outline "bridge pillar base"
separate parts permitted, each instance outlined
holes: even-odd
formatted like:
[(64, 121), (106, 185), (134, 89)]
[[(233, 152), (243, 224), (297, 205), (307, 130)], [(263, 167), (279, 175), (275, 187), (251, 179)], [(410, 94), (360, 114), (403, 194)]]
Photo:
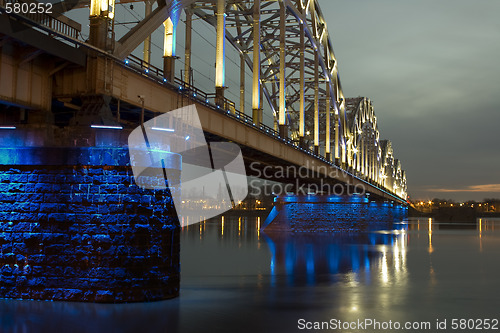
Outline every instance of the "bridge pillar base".
[(303, 148), (304, 149), (308, 148), (306, 146), (305, 139), (302, 135), (300, 138), (299, 136), (299, 147)]
[(314, 146), (314, 154), (318, 155), (319, 153), (319, 146)]
[(173, 82), (175, 79), (175, 57), (169, 56), (165, 56), (164, 58), (163, 56), (164, 65), (163, 63), (164, 74), (164, 78), (168, 80), (169, 82)]
[[(0, 214), (9, 220), (1, 222), (3, 230), (0, 239), (3, 249), (0, 260), (3, 264), (0, 280), (0, 297), (22, 299), (98, 302), (110, 303), (160, 300), (175, 297), (179, 294), (179, 260), (180, 228), (173, 204), (172, 193), (167, 190), (149, 190), (140, 188), (133, 180), (128, 149), (119, 147), (0, 147)], [(180, 177), (180, 160), (173, 155), (169, 168)]]
[(263, 110), (261, 109), (255, 109), (255, 107), (252, 111), (253, 124), (254, 123), (256, 125), (260, 125), (262, 122), (262, 116)]
[(89, 44), (106, 51), (112, 51), (114, 41), (108, 37), (108, 29), (110, 20), (106, 17), (100, 16), (94, 16), (90, 18)]
[(327, 152), (325, 157), (330, 163), (331, 159), (331, 153), (329, 152)]
[(399, 222), (407, 216), (408, 210), (407, 206), (391, 202), (370, 200), (364, 195), (356, 195), (352, 193), (341, 195), (292, 195), (280, 196), (276, 199), (274, 207), (261, 228), (267, 233), (278, 232), (313, 232), (326, 231), (324, 232), (368, 229), (378, 225), (385, 227), (395, 222)]
[(216, 90), (215, 103), (218, 107), (225, 110), (226, 109), (224, 93), (225, 88), (223, 87), (216, 87)]
[(279, 125), (279, 133), (280, 137), (284, 138), (288, 138), (288, 126), (286, 125)]

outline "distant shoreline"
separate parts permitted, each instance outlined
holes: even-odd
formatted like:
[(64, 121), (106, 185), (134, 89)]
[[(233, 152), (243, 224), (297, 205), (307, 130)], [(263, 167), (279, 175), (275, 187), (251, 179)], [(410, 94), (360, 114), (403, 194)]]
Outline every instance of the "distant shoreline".
[[(408, 211), (408, 216), (411, 217), (434, 217), (438, 216), (439, 212), (438, 211), (428, 212), (422, 212), (410, 207)], [(500, 212), (482, 212), (478, 211), (480, 212), (475, 212), (475, 216), (478, 218), (493, 217), (497, 218), (496, 217), (500, 218)], [(459, 208), (455, 209), (450, 208), (450, 212), (455, 213), (459, 215), (462, 213)]]

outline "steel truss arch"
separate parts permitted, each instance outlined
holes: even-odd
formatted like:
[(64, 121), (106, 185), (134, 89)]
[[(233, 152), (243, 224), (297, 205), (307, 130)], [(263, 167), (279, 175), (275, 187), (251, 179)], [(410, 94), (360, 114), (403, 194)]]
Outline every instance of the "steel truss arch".
[[(260, 63), (260, 75), (263, 92), (277, 122), (280, 105), (279, 97), (280, 53), (280, 33), (279, 29), (280, 13), (280, 6), (286, 6), (286, 66), (286, 101), (287, 121), (292, 139), (297, 139), (300, 135), (300, 103), (303, 102), (304, 117), (304, 132), (320, 132), (314, 125), (314, 116), (309, 116), (317, 108), (323, 121), (326, 111), (324, 107), (326, 95), (330, 95), (331, 112), (339, 116), (339, 142), (345, 142), (346, 126), (342, 90), (337, 70), (337, 64), (325, 22), (318, 4), (309, 0), (305, 6), (304, 1), (296, 0), (271, 1), (261, 0), (260, 11), (261, 16), (260, 27), (260, 50), (262, 55)], [(244, 57), (244, 61), (248, 68), (253, 69), (253, 62), (250, 55), (253, 50), (253, 19), (252, 12), (255, 1), (230, 0), (226, 2), (226, 40)], [(193, 9), (193, 13), (216, 28), (214, 1), (184, 1)], [(318, 79), (315, 81), (315, 53), (318, 53)], [(301, 85), (300, 68), (304, 67), (303, 80)], [(325, 82), (324, 87), (317, 87), (315, 82)], [(311, 145), (313, 140), (306, 140), (306, 146)], [(301, 53), (305, 54), (302, 67), (301, 61)], [(315, 10), (308, 9), (312, 5)], [(303, 101), (301, 101), (301, 90)]]
[[(230, 44), (240, 55), (240, 112), (245, 113), (245, 67), (252, 72), (252, 111), (254, 124), (259, 125), (262, 120), (262, 99), (266, 100), (272, 112), (276, 129), (282, 139), (290, 138), (303, 149), (314, 150), (315, 155), (357, 175), (365, 180), (382, 186), (402, 197), (406, 197), (406, 175), (399, 162), (392, 157), (392, 147), (389, 141), (381, 141), (377, 121), (371, 101), (367, 98), (345, 99), (339, 76), (337, 60), (333, 51), (333, 44), (318, 0), (157, 0), (154, 10), (151, 4), (156, 0), (148, 0), (149, 9), (144, 18), (107, 49), (115, 58), (124, 59), (143, 42), (150, 41), (151, 34), (165, 24), (164, 68), (163, 73), (165, 82), (175, 80), (175, 35), (182, 11), (186, 11), (186, 29), (191, 29), (192, 16), (205, 21), (216, 29), (216, 78), (215, 86), (216, 106), (221, 107), (231, 105), (227, 112), (236, 112), (234, 103), (224, 98), (225, 78), (226, 44)], [(191, 31), (186, 38), (185, 73), (191, 73)], [(109, 15), (108, 11), (101, 11), (99, 15), (90, 16), (91, 20), (113, 21), (115, 15)], [(92, 6), (107, 4), (112, 0), (90, 0)], [(85, 6), (88, 0), (76, 0), (76, 6)], [(144, 60), (147, 68), (149, 60), (145, 51)], [(116, 2), (133, 2), (137, 0), (116, 0)], [(183, 80), (191, 80), (189, 74)]]

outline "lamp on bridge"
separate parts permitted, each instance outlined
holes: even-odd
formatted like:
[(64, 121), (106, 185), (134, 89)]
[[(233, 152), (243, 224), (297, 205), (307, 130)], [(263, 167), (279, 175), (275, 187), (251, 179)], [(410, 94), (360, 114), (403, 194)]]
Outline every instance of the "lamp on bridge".
[(89, 43), (105, 51), (111, 51), (113, 48), (113, 39), (109, 36), (112, 36), (115, 4), (115, 0), (91, 0), (90, 7), (90, 22)]
[(176, 32), (176, 28), (171, 18), (168, 18), (164, 23), (165, 28), (164, 45), (164, 52), (163, 56), (164, 64), (164, 78), (168, 80), (169, 82), (173, 82), (175, 77), (175, 58)]
[(224, 94), (225, 86), (225, 55), (226, 23), (225, 0), (217, 0), (217, 8), (216, 15), (217, 19), (216, 42), (216, 76), (215, 80), (216, 98), (216, 105), (221, 108), (226, 109), (225, 104)]

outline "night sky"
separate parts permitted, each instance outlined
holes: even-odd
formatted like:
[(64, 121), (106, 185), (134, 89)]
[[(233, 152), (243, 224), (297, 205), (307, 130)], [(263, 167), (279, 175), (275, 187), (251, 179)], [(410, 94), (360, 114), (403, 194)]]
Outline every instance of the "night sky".
[(330, 33), (338, 63), (344, 95), (349, 97), (366, 96), (373, 101), (382, 138), (392, 140), (396, 157), (400, 159), (407, 172), (409, 192), (412, 198), (431, 199), (435, 197), (460, 200), (500, 197), (500, 1), (443, 0), (439, 1), (319, 0)]

